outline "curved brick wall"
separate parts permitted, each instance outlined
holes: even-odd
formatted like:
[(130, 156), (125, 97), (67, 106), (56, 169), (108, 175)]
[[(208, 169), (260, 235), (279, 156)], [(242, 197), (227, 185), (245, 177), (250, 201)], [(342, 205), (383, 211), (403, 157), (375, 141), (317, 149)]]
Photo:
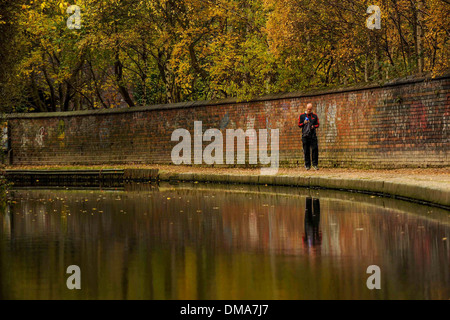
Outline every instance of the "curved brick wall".
[[(249, 102), (238, 102), (230, 100), (211, 102), (204, 101), (134, 108), (45, 114), (12, 114), (7, 117), (10, 143), (10, 162), (14, 165), (46, 165), (144, 163), (171, 163), (171, 150), (178, 142), (171, 142), (171, 134), (175, 129), (184, 128), (193, 132), (194, 121), (203, 121), (203, 130), (210, 128), (222, 129), (225, 138), (225, 129), (280, 129), (280, 165), (303, 165), (301, 141), (301, 132), (297, 125), (298, 115), (305, 110), (306, 103), (312, 102), (319, 117), (321, 126), (319, 130), (320, 166), (384, 167), (398, 167), (449, 166), (450, 134), (450, 75), (435, 79), (398, 80), (381, 86), (373, 86), (309, 93), (296, 93), (258, 98)], [(203, 142), (204, 148), (210, 142)]]

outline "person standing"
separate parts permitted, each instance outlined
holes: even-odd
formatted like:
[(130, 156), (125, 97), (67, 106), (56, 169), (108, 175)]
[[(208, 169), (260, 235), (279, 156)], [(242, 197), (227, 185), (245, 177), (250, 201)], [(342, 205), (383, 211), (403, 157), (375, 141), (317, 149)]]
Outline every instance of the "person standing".
[(302, 130), (302, 140), (305, 166), (306, 170), (310, 170), (311, 164), (315, 170), (319, 170), (318, 165), (318, 142), (316, 132), (317, 128), (319, 128), (319, 119), (317, 115), (311, 111), (314, 109), (312, 103), (308, 103), (305, 113), (301, 114), (299, 118), (298, 125)]

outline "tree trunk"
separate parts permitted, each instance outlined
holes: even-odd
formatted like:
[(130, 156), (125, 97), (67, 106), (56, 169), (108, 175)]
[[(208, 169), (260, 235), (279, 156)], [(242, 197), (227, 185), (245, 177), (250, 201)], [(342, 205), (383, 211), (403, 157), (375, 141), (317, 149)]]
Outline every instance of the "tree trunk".
[(369, 81), (368, 76), (368, 63), (367, 54), (365, 58), (364, 74), (365, 82), (368, 82)]
[(423, 47), (423, 29), (422, 25), (423, 21), (423, 11), (424, 7), (423, 4), (423, 0), (418, 0), (417, 5), (417, 13), (416, 18), (417, 16), (416, 25), (416, 49), (417, 61), (418, 73), (422, 73), (424, 69)]
[(130, 107), (134, 107), (135, 105), (131, 98), (127, 89), (123, 84), (123, 67), (121, 62), (119, 58), (119, 55), (118, 50), (115, 55), (115, 61), (114, 68), (116, 79), (120, 94), (121, 94), (124, 100), (129, 106)]

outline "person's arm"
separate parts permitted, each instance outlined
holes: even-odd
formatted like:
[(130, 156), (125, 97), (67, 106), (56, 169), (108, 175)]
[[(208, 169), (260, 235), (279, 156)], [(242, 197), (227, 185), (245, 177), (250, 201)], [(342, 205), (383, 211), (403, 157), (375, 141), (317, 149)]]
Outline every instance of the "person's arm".
[(298, 125), (301, 129), (303, 127), (304, 123), (304, 121), (302, 121), (302, 115), (303, 115), (302, 113), (299, 117)]
[(316, 124), (314, 126), (315, 128), (319, 128), (320, 123), (319, 125), (319, 119), (317, 115), (316, 116), (316, 120), (317, 118)]

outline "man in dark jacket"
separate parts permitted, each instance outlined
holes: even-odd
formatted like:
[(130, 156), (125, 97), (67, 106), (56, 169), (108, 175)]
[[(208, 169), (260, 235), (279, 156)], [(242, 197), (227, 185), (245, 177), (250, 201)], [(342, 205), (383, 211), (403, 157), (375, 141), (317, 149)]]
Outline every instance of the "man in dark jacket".
[(317, 139), (316, 130), (319, 126), (319, 119), (317, 115), (312, 112), (313, 107), (312, 103), (308, 103), (305, 113), (301, 114), (299, 118), (298, 125), (302, 130), (302, 139), (304, 155), (305, 167), (309, 171), (311, 167), (311, 150), (312, 152), (312, 165), (315, 170), (319, 170), (318, 165), (318, 143)]

